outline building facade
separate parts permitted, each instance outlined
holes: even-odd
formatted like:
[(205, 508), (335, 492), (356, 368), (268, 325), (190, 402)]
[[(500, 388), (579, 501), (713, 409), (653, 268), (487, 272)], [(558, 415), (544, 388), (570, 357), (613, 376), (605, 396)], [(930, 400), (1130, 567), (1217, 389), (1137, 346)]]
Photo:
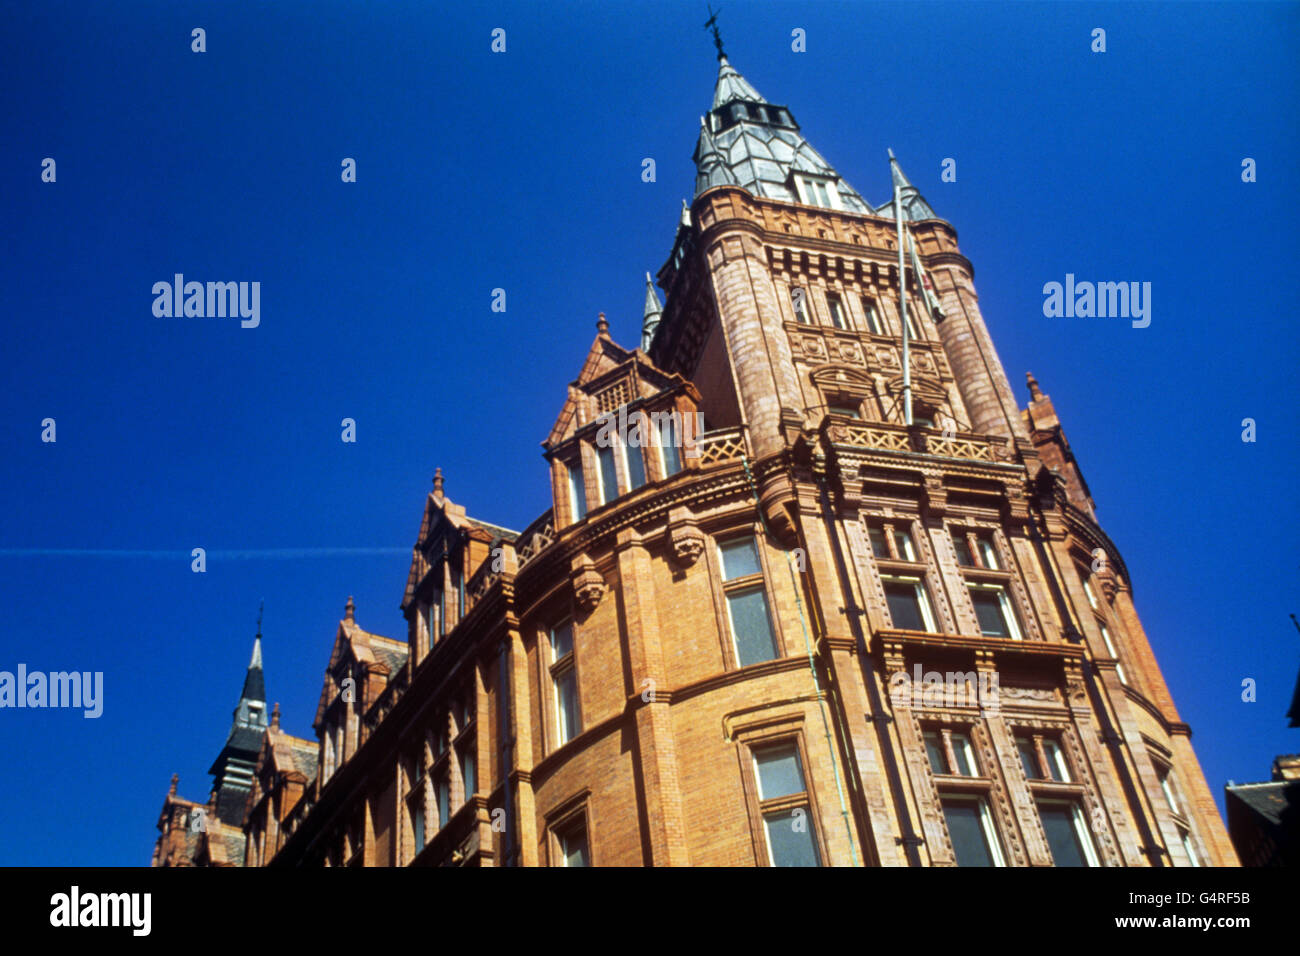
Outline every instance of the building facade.
[[(647, 287), (642, 342), (631, 350), (613, 342), (604, 319), (544, 445), (554, 505), (520, 534), (471, 518), (445, 494), (441, 472), (425, 504), (402, 604), (407, 633), (398, 641), (359, 628), (351, 600), (340, 622), (309, 741), (264, 725), (238, 825), (219, 812), (221, 841), (176, 830), (195, 806), (168, 794), (155, 862), (215, 862), (214, 841), (227, 862), (277, 866), (495, 865), (1236, 866), (1236, 856), (1139, 619), (1124, 559), (1098, 524), (1093, 501), (1051, 401), (1030, 377), (1028, 406), (1020, 408), (991, 341), (957, 235), (893, 164), (894, 199), (873, 207), (808, 142), (788, 108), (767, 102), (720, 54), (714, 100), (699, 129), (694, 200), (684, 206), (667, 262)], [(244, 837), (238, 854), (224, 850), (229, 825)]]

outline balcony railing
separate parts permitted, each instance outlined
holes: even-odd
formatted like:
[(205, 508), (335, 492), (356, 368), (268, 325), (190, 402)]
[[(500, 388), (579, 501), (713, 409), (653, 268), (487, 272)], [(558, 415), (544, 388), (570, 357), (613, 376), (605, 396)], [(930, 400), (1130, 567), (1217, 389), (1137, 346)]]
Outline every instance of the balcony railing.
[(947, 432), (922, 426), (908, 426), (885, 423), (869, 423), (838, 416), (827, 416), (824, 426), (831, 441), (838, 444), (875, 450), (917, 453), (977, 461), (995, 462), (1008, 461), (1011, 457), (1004, 440), (993, 436)]
[(699, 451), (698, 461), (700, 465), (743, 459), (747, 452), (743, 425), (730, 428), (715, 430), (703, 433), (697, 438), (697, 447)]

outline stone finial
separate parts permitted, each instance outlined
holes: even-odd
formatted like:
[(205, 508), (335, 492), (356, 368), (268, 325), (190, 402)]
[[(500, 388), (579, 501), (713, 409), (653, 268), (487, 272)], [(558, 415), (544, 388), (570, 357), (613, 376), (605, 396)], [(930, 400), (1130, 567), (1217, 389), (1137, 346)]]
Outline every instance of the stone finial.
[(440, 466), (435, 468), (435, 474), (433, 479), (434, 495), (441, 497), (444, 495), (444, 480)]
[(355, 621), (355, 604), (352, 596), (349, 596), (345, 606), (345, 620), (350, 621)]
[(1027, 372), (1026, 376), (1031, 395), (1032, 401), (1041, 401), (1044, 397), (1037, 381), (1032, 372)]
[(177, 773), (173, 773), (170, 780), (170, 785), (168, 793), (169, 796), (175, 796), (177, 792), (178, 782), (179, 778)]
[(607, 335), (609, 330), (609, 326), (604, 312), (599, 312), (598, 317), (597, 328), (598, 334)]
[(279, 703), (277, 701), (273, 707), (273, 711), (271, 719), (271, 727), (278, 730), (280, 726), (280, 710)]

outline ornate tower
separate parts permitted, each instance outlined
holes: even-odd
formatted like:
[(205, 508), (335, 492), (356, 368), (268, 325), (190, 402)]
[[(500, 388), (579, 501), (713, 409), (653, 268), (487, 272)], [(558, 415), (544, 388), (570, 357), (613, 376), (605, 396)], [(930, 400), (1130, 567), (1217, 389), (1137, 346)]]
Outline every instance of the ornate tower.
[[(841, 729), (835, 757), (868, 861), (886, 865), (1235, 865), (1237, 861), (1137, 614), (1123, 557), (1098, 524), (1092, 500), (1051, 402), (1032, 379), (1029, 407), (1019, 409), (979, 308), (971, 264), (958, 248), (957, 236), (893, 162), (891, 201), (875, 208), (811, 146), (788, 108), (767, 102), (720, 52), (715, 96), (698, 132), (696, 194), (658, 278), (667, 302), (645, 332), (645, 347), (656, 366), (696, 384), (709, 428), (742, 427), (764, 529), (800, 572), (827, 705)], [(912, 417), (905, 415), (903, 355), (909, 353)]]
[(216, 796), (216, 815), (222, 822), (237, 827), (242, 825), (263, 736), (268, 724), (261, 646), (260, 617), (259, 626), (239, 701), (233, 713), (233, 722), (227, 741), (208, 772), (213, 775), (213, 790)]

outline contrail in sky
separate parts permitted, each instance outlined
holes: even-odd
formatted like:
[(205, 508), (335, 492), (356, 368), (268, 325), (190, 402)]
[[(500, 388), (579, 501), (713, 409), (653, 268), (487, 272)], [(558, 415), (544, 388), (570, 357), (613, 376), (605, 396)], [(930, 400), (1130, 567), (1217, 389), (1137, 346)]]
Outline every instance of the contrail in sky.
[[(211, 559), (290, 559), (324, 557), (409, 555), (410, 548), (323, 547), (319, 548), (300, 548), (208, 550), (205, 555)], [(78, 557), (188, 559), (192, 556), (190, 550), (79, 549), (73, 548), (0, 548), (0, 557)]]

